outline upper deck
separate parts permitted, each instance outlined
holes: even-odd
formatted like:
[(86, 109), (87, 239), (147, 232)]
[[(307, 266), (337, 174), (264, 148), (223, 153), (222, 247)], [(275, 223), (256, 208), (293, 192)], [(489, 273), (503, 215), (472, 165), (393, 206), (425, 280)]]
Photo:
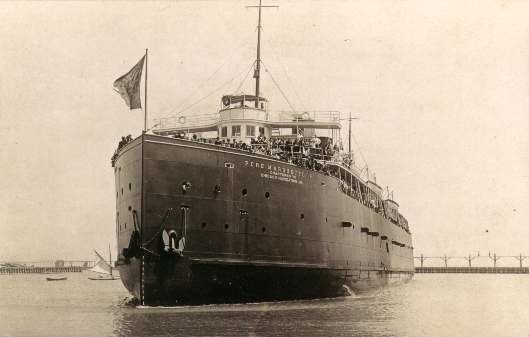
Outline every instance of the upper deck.
[(217, 132), (216, 137), (223, 139), (240, 141), (250, 143), (252, 138), (260, 136), (270, 137), (287, 134), (282, 130), (296, 130), (296, 134), (307, 129), (312, 134), (316, 134), (315, 130), (337, 130), (341, 129), (340, 120), (340, 113), (336, 111), (270, 111), (266, 109), (266, 98), (258, 98), (261, 103), (260, 107), (249, 106), (245, 103), (255, 100), (255, 96), (224, 96), (222, 100), (222, 107), (215, 113), (200, 114), (192, 116), (178, 116), (156, 119), (153, 132), (160, 135), (197, 134), (208, 132)]
[[(196, 133), (201, 132), (214, 131), (220, 126), (227, 123), (237, 122), (258, 123), (271, 128), (281, 128), (304, 127), (318, 129), (341, 129), (339, 111), (270, 111), (267, 107), (267, 99), (263, 97), (256, 98), (254, 95), (243, 95), (236, 96), (228, 95), (222, 97), (220, 109), (215, 113), (196, 114), (192, 116), (178, 116), (156, 119), (154, 120), (155, 126), (154, 133), (161, 134), (172, 134), (184, 131), (188, 133)], [(259, 106), (255, 107), (250, 103), (258, 100)]]

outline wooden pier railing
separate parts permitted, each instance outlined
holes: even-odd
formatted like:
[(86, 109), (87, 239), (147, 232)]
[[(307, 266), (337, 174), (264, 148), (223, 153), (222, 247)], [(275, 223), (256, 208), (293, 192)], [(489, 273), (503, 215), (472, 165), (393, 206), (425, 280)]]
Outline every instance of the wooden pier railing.
[(0, 262), (0, 274), (20, 274), (43, 273), (61, 273), (80, 272), (94, 266), (95, 262), (87, 260), (43, 260), (41, 261), (22, 261)]
[[(422, 254), (414, 257), (415, 261), (419, 262), (420, 266), (415, 267), (415, 273), (475, 273), (498, 274), (529, 274), (529, 267), (524, 267), (523, 263), (529, 256), (521, 254), (517, 255), (499, 255), (489, 252), (488, 255), (482, 255), (478, 252), (477, 254), (468, 254), (468, 256), (426, 256)], [(459, 264), (464, 259), (466, 266), (456, 265), (449, 266), (449, 261), (459, 260)], [(507, 266), (498, 266), (499, 259), (506, 262)], [(519, 266), (511, 266), (515, 260)], [(434, 266), (425, 266), (427, 261)], [(445, 266), (435, 266), (440, 262)]]
[(465, 267), (416, 267), (415, 270), (416, 273), (468, 273), (491, 274), (529, 274), (529, 267)]
[(43, 273), (41, 274), (48, 273), (62, 273), (77, 272), (81, 272), (87, 268), (79, 266), (69, 266), (67, 267), (0, 267), (0, 274), (22, 274)]

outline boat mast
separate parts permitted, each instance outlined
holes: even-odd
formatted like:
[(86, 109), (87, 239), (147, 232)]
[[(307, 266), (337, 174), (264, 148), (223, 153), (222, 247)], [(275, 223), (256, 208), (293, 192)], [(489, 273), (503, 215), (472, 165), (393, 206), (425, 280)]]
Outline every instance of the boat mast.
[(258, 29), (257, 50), (256, 65), (254, 73), (254, 77), (256, 81), (255, 88), (255, 108), (259, 108), (259, 104), (260, 98), (259, 94), (260, 90), (260, 65), (261, 61), (260, 56), (260, 52), (261, 30), (261, 9), (264, 7), (280, 7), (278, 6), (262, 6), (262, 0), (259, 0), (259, 6), (247, 6), (247, 8), (253, 8), (258, 7), (259, 10), (258, 15)]
[(109, 252), (110, 268), (110, 274), (112, 277), (112, 261), (111, 252), (110, 243), (109, 245)]

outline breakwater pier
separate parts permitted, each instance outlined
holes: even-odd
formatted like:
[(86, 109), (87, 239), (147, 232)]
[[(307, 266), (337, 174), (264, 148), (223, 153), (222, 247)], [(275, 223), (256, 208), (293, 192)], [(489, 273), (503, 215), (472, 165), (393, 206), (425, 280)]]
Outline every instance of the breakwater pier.
[(57, 260), (53, 261), (33, 261), (11, 262), (0, 262), (0, 274), (29, 274), (38, 273), (42, 274), (49, 273), (60, 273), (81, 272), (94, 266), (95, 261), (63, 260)]
[(465, 273), (488, 274), (529, 274), (529, 267), (522, 267), (524, 268), (516, 267), (458, 267), (416, 267), (415, 270), (416, 273)]
[[(497, 255), (496, 253), (485, 255), (478, 254), (474, 255), (470, 254), (467, 256), (425, 256), (422, 254), (413, 258), (421, 264), (415, 267), (415, 273), (465, 273), (488, 274), (529, 274), (529, 267), (524, 267), (522, 262), (529, 257), (521, 254), (517, 255)], [(506, 265), (516, 261), (517, 266), (507, 265), (509, 266), (497, 266), (500, 260), (505, 261)], [(442, 266), (436, 265), (442, 262)], [(449, 261), (453, 264), (449, 266)], [(460, 265), (462, 261), (464, 265)], [(460, 262), (454, 262), (458, 260)]]

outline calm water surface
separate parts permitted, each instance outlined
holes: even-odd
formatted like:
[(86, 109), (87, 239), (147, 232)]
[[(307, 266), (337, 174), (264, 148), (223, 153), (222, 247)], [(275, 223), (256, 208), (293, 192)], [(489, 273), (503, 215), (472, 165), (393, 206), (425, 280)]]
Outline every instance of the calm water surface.
[(69, 273), (67, 281), (47, 282), (44, 275), (0, 275), (0, 336), (148, 336), (154, 335), (199, 336), (481, 336), (529, 336), (529, 275), (422, 275), (418, 274), (410, 283), (388, 287), (384, 289), (348, 298), (237, 305), (219, 305), (171, 308), (136, 308), (125, 305), (129, 298), (120, 281), (89, 281), (87, 273)]

